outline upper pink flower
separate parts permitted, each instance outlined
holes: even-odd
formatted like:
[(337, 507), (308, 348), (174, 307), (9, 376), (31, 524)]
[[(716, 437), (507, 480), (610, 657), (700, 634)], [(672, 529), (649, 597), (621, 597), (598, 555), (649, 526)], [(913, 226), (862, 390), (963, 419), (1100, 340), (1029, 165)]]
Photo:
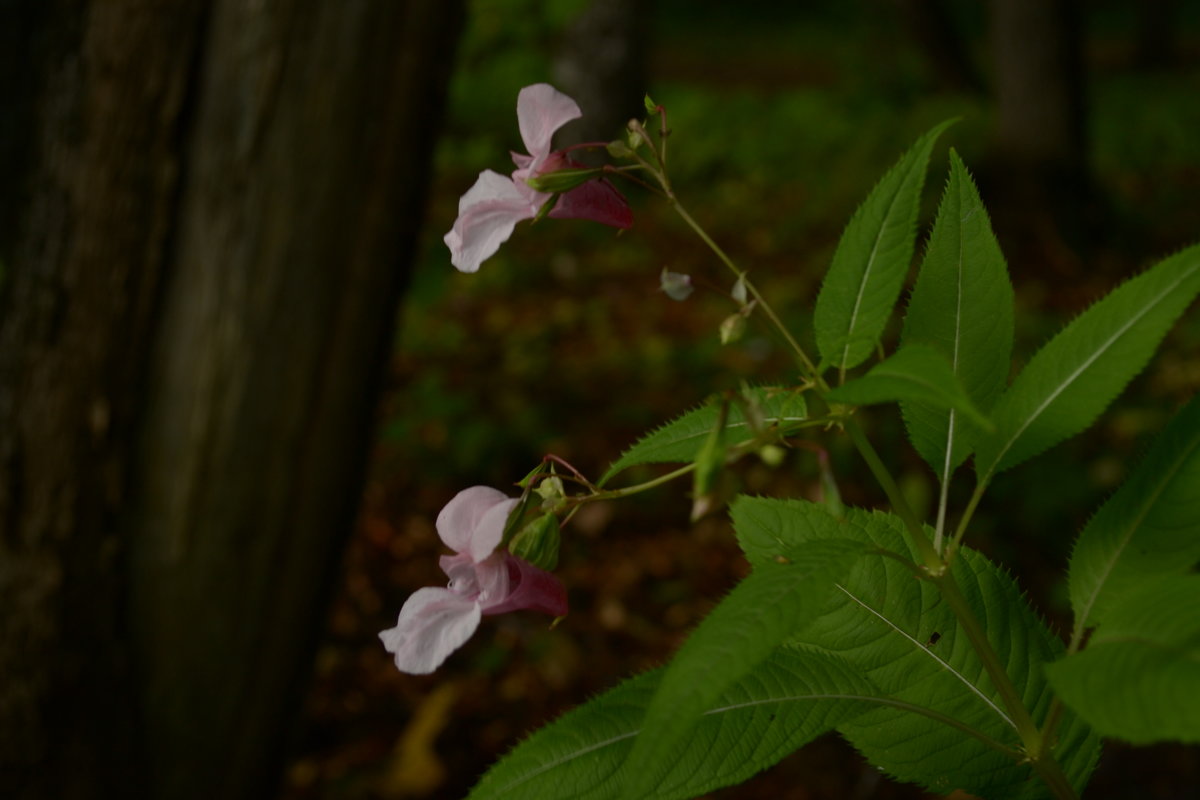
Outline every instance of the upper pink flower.
[(417, 590), (403, 605), (396, 626), (379, 634), (387, 650), (394, 654), (396, 666), (402, 671), (415, 674), (430, 674), (474, 633), (482, 616), (529, 608), (562, 617), (568, 612), (564, 586), (552, 575), (504, 551), (497, 552), (509, 514), (519, 501), (489, 487), (477, 486), (459, 492), (441, 511), (435, 523), (439, 536), (457, 554), (441, 557), (439, 564), (450, 580), (447, 588), (429, 587)]
[[(473, 272), (510, 237), (517, 222), (536, 217), (543, 205), (553, 197), (551, 193), (535, 191), (526, 180), (565, 168), (579, 167), (563, 151), (550, 151), (553, 134), (564, 124), (583, 115), (575, 101), (546, 83), (524, 87), (518, 95), (517, 112), (520, 134), (529, 154), (511, 154), (517, 168), (509, 179), (491, 170), (482, 172), (476, 182), (460, 200), (458, 218), (443, 240), (450, 249), (452, 264), (462, 272)], [(629, 228), (633, 218), (624, 197), (606, 180), (595, 179), (561, 194), (550, 213), (550, 217), (588, 219), (619, 228)]]

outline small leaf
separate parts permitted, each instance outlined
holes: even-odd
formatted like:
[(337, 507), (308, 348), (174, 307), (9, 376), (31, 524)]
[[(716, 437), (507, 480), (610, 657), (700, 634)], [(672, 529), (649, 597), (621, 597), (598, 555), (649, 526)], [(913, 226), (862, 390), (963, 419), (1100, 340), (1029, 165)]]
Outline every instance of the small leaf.
[(1076, 318), (1036, 353), (998, 402), (991, 415), (997, 429), (977, 443), (975, 465), (982, 484), (993, 476), (1084, 430), (1144, 366), (1165, 334), (1200, 291), (1200, 246), (1194, 246), (1164, 260), (1142, 274), (1125, 282)]
[[(1003, 744), (1018, 748), (1019, 737), (975, 652), (935, 586), (918, 578), (896, 559), (867, 555), (857, 560), (819, 617), (795, 635), (791, 642), (839, 655), (866, 674), (885, 695), (945, 714)], [(913, 781), (946, 795), (956, 788), (981, 797), (1011, 798), (1042, 797), (1044, 789), (1027, 764), (1017, 764), (998, 752), (943, 725), (890, 708), (880, 708), (838, 725), (843, 735), (875, 765), (902, 780)], [(954, 575), (971, 609), (986, 624), (987, 636), (1036, 723), (1042, 724), (1052, 697), (1042, 666), (1060, 656), (1065, 648), (1030, 608), (1014, 580), (980, 554), (964, 547), (953, 562)], [(837, 520), (816, 503), (739, 497), (730, 508), (739, 542), (754, 567), (805, 552), (811, 541), (842, 536), (913, 559), (919, 554), (907, 544), (904, 525), (896, 516), (850, 508)], [(1098, 755), (1098, 738), (1072, 714), (1062, 721), (1054, 754), (1077, 791), (1083, 787)]]
[(897, 299), (910, 263), (914, 246), (917, 214), (928, 161), (936, 139), (954, 121), (945, 121), (923, 135), (874, 188), (852, 217), (841, 237), (817, 299), (814, 315), (814, 327), (823, 367), (834, 366), (844, 371), (863, 362), (874, 349)]
[(860, 543), (842, 539), (814, 541), (791, 563), (762, 565), (746, 578), (710, 613), (687, 640), (663, 675), (661, 685), (647, 708), (641, 731), (625, 764), (624, 798), (654, 797), (673, 766), (670, 756), (680, 743), (685, 742), (704, 714), (724, 691), (764, 661), (783, 641), (817, 614), (833, 587), (863, 550)]
[(1122, 593), (1142, 582), (1187, 571), (1200, 559), (1200, 440), (1200, 396), (1195, 397), (1164, 429), (1139, 466), (1094, 516), (1081, 533), (1072, 554), (1069, 573), (1069, 589), (1075, 616), (1075, 638), (1103, 620), (1119, 601)]
[[(951, 147), (949, 176), (920, 271), (910, 298), (901, 337), (902, 345), (924, 343), (944, 354), (967, 395), (981, 411), (988, 412), (1005, 387), (1010, 366), (1013, 331), (1013, 292), (1003, 257), (975, 185), (958, 154)], [(978, 435), (954, 408), (913, 399), (901, 404), (908, 434), (919, 454), (943, 481), (970, 455), (969, 437)]]
[(865, 375), (830, 391), (825, 398), (831, 402), (860, 406), (903, 401), (920, 401), (935, 408), (955, 410), (965, 415), (981, 427), (990, 428), (991, 424), (968, 397), (947, 359), (941, 353), (929, 346), (914, 344), (902, 348), (892, 356), (874, 367)]
[(1092, 637), (1087, 648), (1046, 667), (1048, 678), (1065, 703), (1103, 734), (1139, 745), (1169, 740), (1200, 744), (1200, 576), (1192, 574), (1155, 579), (1124, 595)]
[[(600, 482), (601, 486), (622, 470), (637, 464), (693, 461), (705, 439), (716, 423), (719, 415), (719, 407), (709, 403), (692, 410), (639, 439), (606, 472)], [(807, 419), (803, 395), (790, 389), (767, 387), (749, 389), (747, 399), (761, 407), (765, 424), (776, 425), (784, 432)], [(753, 434), (740, 403), (730, 405), (726, 429), (731, 444), (752, 438)]]
[[(692, 798), (724, 786), (739, 783), (877, 701), (878, 691), (860, 674), (835, 656), (792, 648), (781, 648), (724, 690), (699, 719), (688, 737), (670, 752), (662, 765), (665, 773), (654, 797), (660, 800)], [(628, 680), (533, 734), (489, 770), (469, 796), (471, 800), (490, 800), (494, 798), (603, 800), (619, 796), (625, 772), (622, 766), (641, 728), (641, 722), (666, 670), (657, 670)]]

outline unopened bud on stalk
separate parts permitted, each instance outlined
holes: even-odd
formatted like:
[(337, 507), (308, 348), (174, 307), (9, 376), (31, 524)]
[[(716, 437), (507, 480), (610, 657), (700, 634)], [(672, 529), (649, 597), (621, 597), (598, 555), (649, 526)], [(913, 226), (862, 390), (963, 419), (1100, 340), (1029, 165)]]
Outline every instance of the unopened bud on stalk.
[(530, 522), (514, 537), (509, 546), (509, 550), (512, 555), (546, 571), (551, 571), (557, 566), (560, 543), (560, 532), (558, 520), (555, 514), (547, 513)]
[(734, 343), (741, 339), (745, 332), (746, 328), (746, 320), (743, 314), (739, 312), (731, 315), (722, 322), (719, 329), (720, 340), (723, 345)]
[(690, 275), (668, 271), (664, 266), (660, 276), (660, 288), (670, 298), (677, 301), (684, 301), (690, 296), (694, 289)]
[(695, 522), (717, 506), (716, 492), (718, 481), (726, 461), (726, 450), (724, 437), (729, 405), (724, 402), (716, 424), (709, 434), (695, 458), (695, 469), (693, 477), (693, 506), (690, 519)]

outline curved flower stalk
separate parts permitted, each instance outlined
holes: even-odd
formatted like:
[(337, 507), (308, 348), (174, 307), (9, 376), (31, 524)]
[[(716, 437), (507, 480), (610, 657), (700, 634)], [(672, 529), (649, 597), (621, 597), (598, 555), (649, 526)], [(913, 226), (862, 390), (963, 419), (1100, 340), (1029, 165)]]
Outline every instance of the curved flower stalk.
[(558, 617), (567, 614), (566, 591), (556, 577), (503, 550), (498, 550), (508, 517), (519, 501), (489, 487), (477, 486), (460, 491), (440, 512), (435, 525), (441, 540), (456, 552), (440, 558), (439, 564), (450, 580), (447, 588), (428, 587), (417, 590), (403, 605), (396, 626), (379, 634), (387, 650), (394, 654), (397, 669), (411, 674), (430, 674), (474, 633), (483, 615), (493, 615), (521, 609), (532, 609)]
[(451, 263), (462, 272), (473, 272), (509, 238), (518, 222), (536, 217), (548, 202), (554, 201), (549, 217), (588, 219), (618, 228), (628, 228), (632, 223), (632, 216), (625, 198), (607, 181), (597, 177), (560, 193), (537, 191), (527, 182), (559, 171), (581, 169), (582, 165), (570, 160), (564, 150), (550, 152), (552, 135), (565, 123), (582, 116), (579, 106), (569, 97), (545, 83), (524, 87), (518, 95), (517, 114), (521, 137), (530, 154), (511, 154), (517, 168), (509, 179), (489, 169), (482, 172), (474, 185), (460, 198), (458, 218), (443, 240), (451, 251)]

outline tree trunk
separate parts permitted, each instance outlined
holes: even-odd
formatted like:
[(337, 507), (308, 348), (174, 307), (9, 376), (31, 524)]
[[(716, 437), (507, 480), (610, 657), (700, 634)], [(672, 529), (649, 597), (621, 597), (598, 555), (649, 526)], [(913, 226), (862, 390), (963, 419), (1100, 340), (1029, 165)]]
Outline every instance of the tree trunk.
[[(568, 126), (555, 141), (558, 147), (587, 142), (607, 142), (619, 137), (630, 119), (645, 117), (644, 98), (647, 88), (647, 44), (650, 37), (651, 3), (646, 0), (590, 0), (563, 32), (554, 63), (554, 75), (560, 89), (578, 101), (584, 117)], [(586, 163), (600, 164), (605, 160), (602, 156), (579, 152), (574, 157)]]
[(1066, 280), (1074, 278), (1080, 262), (1069, 254), (1087, 248), (1106, 210), (1089, 170), (1081, 12), (1076, 0), (992, 0), (991, 25), (997, 116), (993, 161), (983, 178), (990, 186), (998, 229), (1008, 230), (1018, 251), (1036, 249), (1035, 261), (1052, 263)]
[(0, 135), (0, 171), (21, 205), (0, 223), (0, 430), (0, 717), (0, 783), (22, 798), (259, 798), (272, 793), (289, 719), (304, 681), (339, 549), (356, 507), (378, 382), (422, 207), (430, 154), (461, 2), (114, 0), (3, 0), (0, 29), (22, 31), (20, 55), (0, 62), (0, 77), (19, 79), (22, 90)]

